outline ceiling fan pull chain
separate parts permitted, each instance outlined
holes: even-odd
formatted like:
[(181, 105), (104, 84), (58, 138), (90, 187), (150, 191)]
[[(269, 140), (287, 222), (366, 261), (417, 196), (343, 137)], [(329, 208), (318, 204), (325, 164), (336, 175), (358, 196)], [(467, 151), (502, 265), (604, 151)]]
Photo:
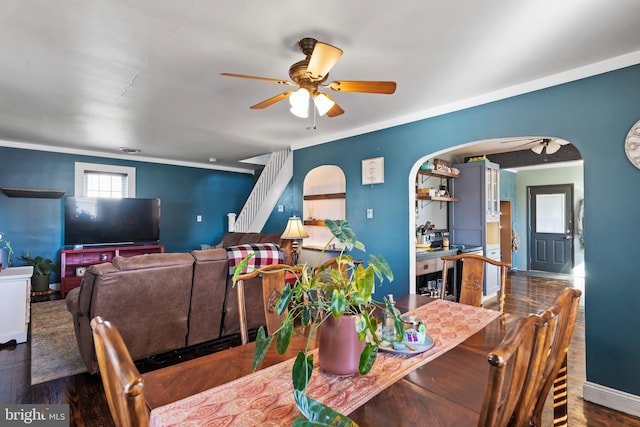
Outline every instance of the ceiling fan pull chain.
[[(311, 104), (312, 114), (308, 116), (309, 125), (306, 130), (316, 130), (317, 128), (317, 110), (315, 105), (312, 101)], [(310, 117), (313, 116), (313, 119)]]

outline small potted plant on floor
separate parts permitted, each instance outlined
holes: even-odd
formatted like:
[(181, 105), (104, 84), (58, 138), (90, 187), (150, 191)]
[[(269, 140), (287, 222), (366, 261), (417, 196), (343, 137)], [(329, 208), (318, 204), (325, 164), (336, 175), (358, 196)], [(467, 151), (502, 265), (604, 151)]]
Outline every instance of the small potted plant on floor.
[(55, 270), (56, 266), (51, 259), (45, 258), (38, 256), (34, 258), (28, 253), (20, 258), (28, 265), (33, 266), (33, 274), (31, 280), (32, 292), (41, 292), (49, 290), (49, 286), (50, 274)]
[[(318, 332), (319, 366), (327, 371), (342, 375), (347, 374), (366, 375), (371, 369), (376, 359), (381, 340), (378, 334), (378, 319), (384, 317), (374, 314), (377, 309), (391, 314), (387, 317), (392, 320), (397, 341), (401, 341), (403, 334), (403, 325), (398, 313), (386, 297), (383, 302), (374, 302), (372, 295), (377, 280), (381, 283), (385, 277), (392, 282), (393, 276), (389, 265), (383, 257), (371, 255), (366, 264), (355, 260), (349, 255), (344, 253), (345, 249), (351, 250), (355, 248), (364, 252), (364, 245), (360, 242), (346, 220), (339, 222), (324, 220), (333, 236), (325, 246), (325, 250), (337, 239), (344, 247), (333, 265), (310, 266), (306, 264), (289, 269), (298, 278), (293, 285), (287, 283), (277, 304), (278, 315), (284, 315), (279, 328), (268, 336), (262, 326), (258, 331), (253, 363), (254, 370), (262, 359), (274, 339), (279, 355), (285, 352), (298, 325), (307, 330), (308, 337), (305, 351), (298, 354), (293, 367), (294, 398), (300, 411), (309, 421), (298, 419), (294, 425), (321, 425), (304, 423), (331, 420), (331, 425), (354, 426), (350, 419), (327, 406), (310, 398), (304, 393), (313, 371), (313, 356), (309, 350), (311, 338)], [(334, 350), (341, 350), (346, 340), (341, 340), (341, 345), (326, 344), (326, 337), (333, 334), (323, 332), (323, 328), (336, 326), (334, 324), (350, 325), (343, 329), (353, 336), (355, 353), (360, 359), (346, 363), (356, 372), (346, 372), (334, 370), (336, 359), (339, 363), (341, 355), (327, 354)], [(248, 263), (251, 255), (234, 268), (233, 284)]]

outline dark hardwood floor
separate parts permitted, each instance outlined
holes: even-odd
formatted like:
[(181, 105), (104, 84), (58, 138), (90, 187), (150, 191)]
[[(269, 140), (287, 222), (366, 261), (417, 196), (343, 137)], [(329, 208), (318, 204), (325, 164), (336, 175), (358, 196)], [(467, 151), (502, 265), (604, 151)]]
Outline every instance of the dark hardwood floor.
[[(69, 403), (71, 415), (70, 426), (113, 426), (99, 375), (81, 374), (32, 386), (30, 384), (30, 343), (24, 343), (11, 348), (0, 350), (0, 403)], [(582, 401), (582, 387), (585, 380), (584, 311), (580, 312), (569, 352), (569, 426), (640, 426), (640, 419), (597, 405)], [(568, 276), (525, 273), (509, 274), (505, 308), (505, 312), (525, 315), (532, 312), (538, 312), (549, 306), (560, 290), (569, 286), (583, 289), (583, 279)], [(230, 343), (226, 342), (198, 349), (194, 354), (178, 354), (174, 359), (182, 359), (195, 356), (199, 353), (215, 351)], [(544, 426), (551, 425), (551, 406), (548, 401), (545, 411)], [(493, 300), (486, 303), (486, 308), (496, 308), (497, 303)], [(176, 360), (159, 360), (158, 367)], [(153, 363), (148, 363), (140, 369), (153, 369)]]

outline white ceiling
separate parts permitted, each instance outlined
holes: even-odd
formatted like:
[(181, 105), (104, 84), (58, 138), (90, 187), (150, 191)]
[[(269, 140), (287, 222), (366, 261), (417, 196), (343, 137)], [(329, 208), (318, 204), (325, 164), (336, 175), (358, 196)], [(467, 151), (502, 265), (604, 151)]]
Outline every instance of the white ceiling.
[[(290, 147), (299, 148), (412, 121), (630, 65), (640, 63), (640, 0), (441, 0), (393, 2), (380, 0), (324, 1), (319, 2), (239, 0), (225, 2), (161, 0), (0, 0), (0, 146), (54, 148), (59, 151), (224, 168), (254, 168), (237, 161)], [(341, 48), (345, 53), (332, 70), (329, 80), (395, 80), (398, 85), (395, 95), (329, 92), (346, 112), (336, 118), (319, 117), (316, 130), (307, 130), (309, 121), (292, 116), (287, 100), (260, 111), (248, 108), (287, 89), (271, 82), (221, 77), (221, 71), (287, 80), (289, 65), (304, 58), (295, 45), (302, 37), (312, 37)], [(143, 150), (136, 157), (118, 152), (119, 146)]]

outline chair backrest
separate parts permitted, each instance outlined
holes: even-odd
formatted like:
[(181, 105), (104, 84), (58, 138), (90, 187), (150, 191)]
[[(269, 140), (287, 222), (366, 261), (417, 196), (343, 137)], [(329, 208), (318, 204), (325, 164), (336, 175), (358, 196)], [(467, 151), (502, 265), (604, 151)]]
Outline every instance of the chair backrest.
[(526, 391), (531, 390), (538, 379), (540, 370), (543, 369), (544, 348), (543, 344), (546, 336), (546, 323), (541, 316), (533, 314), (519, 320), (516, 324), (507, 334), (501, 343), (489, 354), (488, 359), (490, 365), (488, 379), (485, 388), (478, 426), (483, 427), (499, 427), (511, 425), (512, 416), (519, 406)]
[(296, 271), (297, 269), (291, 266), (284, 264), (272, 264), (245, 274), (239, 275), (236, 285), (237, 289), (237, 300), (239, 316), (241, 341), (245, 345), (248, 341), (248, 331), (245, 301), (245, 281), (255, 278), (262, 275), (262, 296), (263, 306), (266, 323), (267, 333), (271, 334), (280, 327), (282, 318), (278, 315), (276, 305), (286, 284), (285, 277), (287, 271)]
[(539, 374), (539, 379), (536, 383), (536, 387), (529, 391), (528, 396), (523, 400), (523, 404), (518, 410), (515, 417), (518, 422), (522, 424), (540, 426), (545, 400), (553, 386), (554, 416), (554, 426), (568, 426), (567, 389), (567, 374), (566, 370), (567, 354), (570, 341), (578, 315), (581, 291), (573, 288), (566, 288), (557, 296), (551, 306), (541, 314), (547, 325), (546, 334), (543, 351), (544, 355), (544, 365)]
[(461, 254), (452, 256), (442, 256), (443, 264), (442, 286), (441, 291), (441, 298), (444, 298), (446, 289), (448, 265), (448, 261), (455, 262), (462, 259), (462, 271), (457, 273), (461, 275), (461, 286), (459, 298), (460, 303), (476, 306), (481, 306), (483, 291), (483, 285), (485, 266), (486, 263), (496, 266), (500, 269), (500, 287), (498, 293), (498, 301), (499, 311), (504, 311), (505, 294), (507, 270), (510, 266), (509, 263), (498, 261), (481, 255), (473, 254)]
[(149, 425), (149, 419), (143, 392), (144, 384), (142, 379), (130, 356), (126, 346), (116, 327), (98, 315), (91, 320), (91, 325), (100, 373), (111, 414), (117, 427), (145, 427)]

